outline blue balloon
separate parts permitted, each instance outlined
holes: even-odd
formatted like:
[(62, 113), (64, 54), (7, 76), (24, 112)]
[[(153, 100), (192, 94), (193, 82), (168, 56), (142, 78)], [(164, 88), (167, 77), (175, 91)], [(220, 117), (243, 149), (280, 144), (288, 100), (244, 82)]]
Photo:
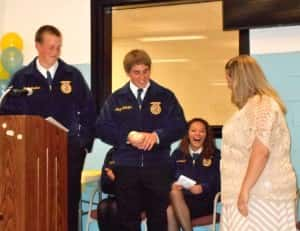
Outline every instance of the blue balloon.
[(11, 47), (4, 49), (1, 56), (1, 61), (4, 68), (11, 74), (15, 73), (16, 71), (22, 67), (23, 61), (23, 55), (20, 50), (19, 50), (15, 47)]

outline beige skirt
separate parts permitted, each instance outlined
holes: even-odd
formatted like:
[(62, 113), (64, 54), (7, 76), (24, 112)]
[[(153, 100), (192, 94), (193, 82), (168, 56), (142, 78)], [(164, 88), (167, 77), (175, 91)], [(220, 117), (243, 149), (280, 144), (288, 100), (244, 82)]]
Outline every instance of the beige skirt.
[(222, 205), (221, 222), (221, 231), (296, 231), (295, 210), (295, 201), (282, 201), (278, 202), (253, 199), (249, 201), (248, 213), (248, 217), (243, 217), (239, 212), (236, 205)]

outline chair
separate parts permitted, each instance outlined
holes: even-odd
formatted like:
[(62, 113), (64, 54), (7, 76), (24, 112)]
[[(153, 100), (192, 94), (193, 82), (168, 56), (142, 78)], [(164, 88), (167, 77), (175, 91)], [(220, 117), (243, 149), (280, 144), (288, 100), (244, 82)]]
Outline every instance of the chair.
[[(296, 202), (296, 206), (295, 204), (296, 208), (296, 220), (298, 217), (298, 208), (299, 202), (300, 192), (300, 188), (298, 188), (297, 193)], [(300, 221), (298, 221), (297, 223), (296, 221), (296, 226), (297, 230), (300, 230)]]
[[(94, 209), (93, 207), (94, 205), (98, 205), (99, 201), (103, 200), (102, 199), (102, 192), (100, 184), (98, 184), (98, 187), (97, 187), (91, 192), (89, 201), (87, 201), (82, 200), (81, 203), (86, 203), (88, 202), (89, 205), (88, 210), (87, 212), (81, 212), (81, 216), (86, 215), (87, 215), (87, 219), (85, 229), (85, 231), (89, 231), (89, 227), (92, 222), (97, 222), (98, 220), (98, 214), (97, 209)], [(147, 222), (146, 214), (143, 212), (141, 215), (141, 221), (145, 231), (147, 231), (147, 227), (146, 220)], [(98, 193), (99, 195), (98, 200), (95, 201), (95, 198)], [(82, 229), (78, 230), (81, 231), (81, 230)]]
[[(84, 170), (82, 173), (81, 182), (83, 187), (90, 183), (96, 183), (96, 186), (91, 192), (88, 200), (81, 199), (80, 201), (79, 212), (78, 231), (82, 231), (82, 216), (87, 215), (87, 220), (85, 228), (87, 228), (84, 230), (88, 230), (89, 228), (90, 223), (97, 221), (97, 210), (93, 210), (94, 205), (95, 206), (99, 204), (98, 203), (102, 198), (101, 187), (99, 183), (98, 182), (100, 181), (101, 171), (97, 170)], [(84, 204), (88, 204), (88, 210), (84, 211), (83, 206)], [(98, 197), (96, 202), (95, 199), (98, 194)]]
[[(93, 209), (94, 204), (95, 205), (98, 205), (98, 202), (102, 200), (102, 196), (101, 187), (99, 183), (98, 186), (98, 187), (94, 189), (91, 193), (89, 202), (89, 206), (87, 214), (87, 218), (85, 231), (88, 231), (89, 229), (89, 225), (93, 222), (97, 222), (97, 216), (98, 218), (97, 209)], [(99, 197), (97, 201), (95, 203), (95, 198), (98, 193), (99, 195)]]
[(214, 201), (213, 214), (211, 215), (203, 216), (195, 218), (192, 221), (192, 226), (194, 227), (201, 226), (212, 225), (212, 229), (210, 230), (215, 231), (216, 229), (216, 224), (219, 222), (220, 218), (220, 214), (217, 213), (217, 205), (220, 200), (221, 192), (218, 192), (215, 196)]
[[(217, 205), (220, 200), (221, 193), (219, 191), (215, 196), (214, 201), (213, 214), (211, 215), (203, 216), (192, 220), (192, 225), (193, 227), (200, 226), (212, 225), (212, 229), (210, 230), (215, 231), (216, 229), (216, 225), (219, 221), (220, 220), (220, 216), (217, 212)], [(98, 214), (97, 213), (97, 209), (93, 209), (93, 205), (98, 205), (98, 201), (102, 200), (102, 198), (101, 194), (102, 194), (100, 185), (99, 183), (98, 187), (93, 190), (90, 195), (90, 200), (88, 201), (89, 205), (88, 211), (86, 212), (81, 213), (81, 215), (83, 215), (87, 214), (87, 218), (85, 231), (89, 231), (89, 225), (93, 222), (97, 222), (97, 218)], [(143, 212), (141, 215), (142, 225), (143, 223), (144, 229), (145, 231), (147, 230), (147, 226), (146, 222), (147, 218), (146, 219), (146, 214)], [(99, 195), (99, 200), (95, 201), (95, 198), (98, 193)], [(86, 201), (82, 201), (82, 203), (86, 203)]]

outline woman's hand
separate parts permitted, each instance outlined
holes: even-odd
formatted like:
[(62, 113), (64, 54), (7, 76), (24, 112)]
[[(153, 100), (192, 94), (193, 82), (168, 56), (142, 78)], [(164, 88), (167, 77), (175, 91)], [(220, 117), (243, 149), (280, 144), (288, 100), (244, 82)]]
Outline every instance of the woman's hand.
[(246, 217), (248, 214), (248, 207), (249, 193), (257, 181), (264, 170), (267, 162), (269, 158), (269, 151), (268, 147), (263, 144), (258, 138), (255, 138), (254, 142), (252, 146), (252, 152), (250, 155), (250, 157), (247, 169), (242, 185), (238, 199), (237, 206), (239, 211), (242, 215)]
[(111, 181), (115, 181), (115, 177), (116, 178), (114, 173), (113, 172), (110, 168), (106, 168), (104, 169), (108, 177)]
[(204, 191), (203, 190), (202, 186), (199, 184), (195, 185), (194, 185), (189, 188), (189, 191), (193, 194), (200, 194)]
[(182, 190), (183, 188), (183, 187), (175, 182), (174, 182), (171, 187), (171, 190)]
[(247, 217), (248, 215), (248, 203), (249, 195), (249, 191), (245, 190), (242, 189), (239, 195), (238, 201), (237, 204), (238, 209), (242, 216)]

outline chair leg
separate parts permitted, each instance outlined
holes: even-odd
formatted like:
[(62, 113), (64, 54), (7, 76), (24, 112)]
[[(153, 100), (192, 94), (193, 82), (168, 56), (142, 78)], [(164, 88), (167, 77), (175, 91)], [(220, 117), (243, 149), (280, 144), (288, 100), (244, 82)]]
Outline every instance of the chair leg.
[(221, 192), (218, 192), (215, 196), (214, 201), (213, 214), (213, 218), (212, 231), (215, 231), (216, 229), (216, 216), (217, 210), (216, 212), (217, 208), (217, 204), (220, 196), (221, 196)]
[[(89, 226), (90, 224), (93, 220), (91, 216), (91, 213), (93, 208), (93, 204), (96, 193), (100, 191), (99, 188), (96, 188), (92, 193), (90, 197), (89, 206), (87, 217), (86, 227), (85, 231), (89, 231)], [(99, 199), (101, 199), (100, 197)]]
[(147, 219), (143, 219), (142, 222), (144, 229), (144, 231), (147, 231)]
[(82, 231), (82, 206), (81, 199), (79, 203), (78, 216), (78, 231)]

